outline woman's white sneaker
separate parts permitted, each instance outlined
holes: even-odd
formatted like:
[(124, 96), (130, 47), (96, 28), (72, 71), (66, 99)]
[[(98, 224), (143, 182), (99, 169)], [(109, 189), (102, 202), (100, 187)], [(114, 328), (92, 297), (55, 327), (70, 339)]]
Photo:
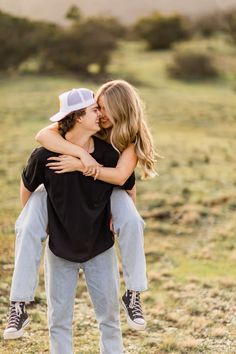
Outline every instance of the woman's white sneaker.
[(144, 330), (146, 327), (146, 322), (144, 318), (140, 299), (140, 292), (139, 292), (127, 290), (126, 291), (121, 300), (122, 307), (123, 307), (126, 313), (127, 318), (127, 322), (132, 329), (137, 330)]
[(8, 323), (3, 335), (4, 339), (6, 340), (11, 339), (15, 339), (19, 338), (23, 336), (23, 329), (27, 326), (29, 322), (28, 315), (25, 308), (25, 303), (23, 302), (11, 302), (10, 308), (9, 311)]

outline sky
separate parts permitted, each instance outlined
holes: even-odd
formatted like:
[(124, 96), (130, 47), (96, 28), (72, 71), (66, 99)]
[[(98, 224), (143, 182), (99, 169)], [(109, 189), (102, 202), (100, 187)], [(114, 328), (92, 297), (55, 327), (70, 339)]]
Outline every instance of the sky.
[(0, 0), (0, 9), (7, 12), (17, 15), (27, 17), (34, 19), (45, 20), (60, 23), (65, 23), (64, 16), (68, 8), (72, 5), (76, 5), (81, 8), (84, 15), (96, 15), (113, 16), (118, 17), (123, 23), (131, 23), (141, 16), (147, 15), (153, 11), (158, 10), (164, 13), (179, 12), (193, 16), (217, 10), (225, 10), (231, 7), (236, 7), (236, 0), (128, 0), (88, 0), (20, 0)]

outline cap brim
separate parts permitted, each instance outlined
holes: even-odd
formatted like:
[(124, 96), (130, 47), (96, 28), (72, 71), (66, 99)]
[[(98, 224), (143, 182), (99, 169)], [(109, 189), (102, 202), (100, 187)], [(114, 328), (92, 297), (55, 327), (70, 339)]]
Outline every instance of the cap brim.
[(50, 121), (55, 122), (59, 121), (64, 118), (71, 113), (77, 110), (83, 109), (88, 107), (92, 105), (97, 103), (95, 99), (93, 98), (92, 98), (88, 100), (76, 105), (71, 106), (69, 111), (65, 112), (59, 112), (54, 115), (48, 119), (50, 119)]
[(68, 114), (68, 113), (63, 112), (59, 112), (57, 113), (48, 119), (51, 120), (49, 121), (55, 122), (59, 121), (66, 117)]

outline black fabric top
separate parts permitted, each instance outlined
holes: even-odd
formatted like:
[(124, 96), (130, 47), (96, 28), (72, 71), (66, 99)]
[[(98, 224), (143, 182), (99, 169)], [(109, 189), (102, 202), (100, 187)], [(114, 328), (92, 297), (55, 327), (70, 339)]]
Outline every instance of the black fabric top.
[[(49, 240), (49, 247), (54, 254), (70, 261), (79, 262), (84, 262), (103, 252), (114, 245), (114, 238), (109, 226), (110, 218), (110, 198), (114, 185), (85, 176), (80, 172), (73, 172), (58, 174), (46, 167), (48, 157), (59, 155), (41, 147), (34, 150), (29, 159), (27, 165), (22, 174), (22, 179), (25, 186), (29, 191), (33, 192), (40, 184), (44, 184), (48, 194)], [(119, 155), (115, 149), (109, 144), (93, 136), (94, 142), (94, 151), (91, 155), (101, 164), (105, 167), (115, 167), (118, 161)], [(135, 182), (134, 173), (123, 187), (125, 189), (132, 189)]]

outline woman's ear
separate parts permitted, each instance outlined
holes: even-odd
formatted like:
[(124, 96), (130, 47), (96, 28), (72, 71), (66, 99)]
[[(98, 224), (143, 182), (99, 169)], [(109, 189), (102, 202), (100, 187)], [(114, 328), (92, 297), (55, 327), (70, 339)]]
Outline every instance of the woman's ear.
[(77, 116), (76, 119), (76, 120), (79, 124), (80, 122), (81, 124), (82, 118), (81, 116)]

